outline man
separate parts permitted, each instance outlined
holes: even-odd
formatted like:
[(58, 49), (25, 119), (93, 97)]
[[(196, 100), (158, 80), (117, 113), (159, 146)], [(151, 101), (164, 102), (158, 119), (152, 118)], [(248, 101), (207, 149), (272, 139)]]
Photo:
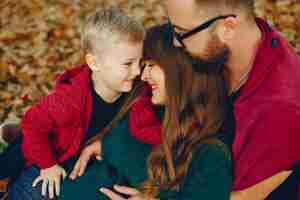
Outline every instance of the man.
[(225, 66), (225, 76), (228, 81), (229, 94), (235, 97), (233, 108), (236, 123), (234, 141), (232, 146), (235, 178), (231, 199), (240, 199), (245, 200), (264, 199), (291, 174), (291, 169), (300, 159), (300, 146), (298, 145), (300, 128), (300, 95), (297, 90), (300, 86), (300, 60), (284, 38), (260, 19), (254, 17), (254, 0), (171, 0), (167, 0), (167, 10), (174, 37), (173, 42), (176, 47), (184, 49), (201, 62), (209, 62), (213, 66), (223, 62)]

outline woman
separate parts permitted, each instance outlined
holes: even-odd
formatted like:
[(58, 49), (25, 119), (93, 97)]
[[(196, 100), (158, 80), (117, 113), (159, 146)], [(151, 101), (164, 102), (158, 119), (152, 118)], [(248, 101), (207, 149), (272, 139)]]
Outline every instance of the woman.
[[(192, 67), (190, 59), (185, 53), (170, 46), (167, 38), (163, 37), (166, 26), (152, 28), (147, 32), (144, 48), (144, 55), (146, 66), (141, 78), (148, 83), (152, 89), (151, 103), (164, 109), (163, 117), (164, 119), (161, 138), (162, 144), (154, 147), (136, 140), (130, 135), (129, 126), (129, 116), (125, 112), (119, 113), (118, 117), (123, 119), (112, 127), (110, 132), (104, 132), (101, 146), (103, 159), (102, 164), (106, 163), (114, 169), (115, 173), (112, 177), (119, 180), (110, 185), (123, 183), (134, 188), (119, 186), (107, 188), (101, 179), (97, 181), (101, 192), (111, 199), (115, 200), (128, 199), (175, 199), (182, 200), (215, 199), (222, 200), (229, 199), (232, 181), (230, 152), (225, 144), (219, 138), (224, 137), (220, 132), (224, 119), (224, 104), (226, 89), (220, 69), (197, 71)], [(97, 168), (87, 170), (85, 175), (79, 178), (77, 184), (64, 184), (63, 193), (60, 199), (80, 199), (79, 193), (74, 193), (75, 186), (87, 195), (94, 192), (97, 185), (89, 184), (96, 181), (94, 177)], [(135, 107), (140, 98), (133, 104), (131, 112), (136, 112)], [(141, 116), (142, 121), (144, 112), (136, 113)], [(87, 186), (80, 185), (80, 181), (85, 182)], [(106, 199), (102, 195), (99, 199)], [(108, 179), (103, 175), (102, 179)], [(103, 165), (99, 172), (104, 169)]]

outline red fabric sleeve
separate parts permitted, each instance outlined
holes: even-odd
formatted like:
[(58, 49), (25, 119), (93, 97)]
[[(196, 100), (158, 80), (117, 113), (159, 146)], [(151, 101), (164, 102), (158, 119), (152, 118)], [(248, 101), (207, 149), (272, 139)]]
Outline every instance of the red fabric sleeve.
[[(234, 170), (235, 176), (234, 181), (233, 190), (242, 190), (254, 185), (284, 170), (290, 170), (300, 159), (300, 147), (299, 143), (300, 139), (300, 110), (294, 106), (292, 107), (277, 105), (273, 105), (268, 111), (256, 111), (261, 113), (259, 115), (252, 123), (251, 127), (248, 127), (248, 133), (242, 131), (244, 130), (239, 130), (239, 126), (237, 123), (237, 134), (233, 145), (234, 165)], [(249, 115), (249, 120), (251, 120), (251, 115)]]
[(133, 104), (132, 109), (130, 113), (130, 118), (129, 123), (130, 131), (135, 138), (140, 141), (147, 144), (151, 144), (153, 145), (162, 143), (161, 142), (161, 122), (157, 116), (154, 110), (154, 106), (151, 102), (151, 89), (150, 87), (150, 91), (148, 86), (146, 86), (143, 91), (141, 97)]
[(50, 138), (51, 134), (55, 134), (54, 131), (55, 127), (60, 126), (67, 123), (67, 121), (72, 119), (73, 114), (71, 109), (73, 109), (69, 100), (65, 97), (54, 92), (51, 94), (45, 97), (37, 104), (30, 108), (26, 113), (22, 120), (22, 124), (23, 140), (22, 149), (27, 162), (31, 163), (36, 165), (42, 169), (48, 168), (56, 164), (57, 164), (57, 156), (55, 152), (54, 146)]

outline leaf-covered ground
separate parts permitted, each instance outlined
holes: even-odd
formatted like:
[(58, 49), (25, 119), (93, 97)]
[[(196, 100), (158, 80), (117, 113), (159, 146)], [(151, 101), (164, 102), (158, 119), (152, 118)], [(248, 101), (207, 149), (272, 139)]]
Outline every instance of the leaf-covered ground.
[[(163, 0), (52, 0), (0, 0), (0, 122), (8, 118), (20, 118), (29, 107), (44, 95), (48, 94), (52, 87), (55, 77), (63, 70), (81, 62), (80, 41), (79, 36), (80, 26), (88, 14), (92, 12), (97, 8), (105, 6), (117, 5), (123, 9), (128, 13), (143, 21), (145, 26), (148, 26), (159, 23), (165, 19), (165, 13), (162, 4)], [(300, 54), (300, 0), (257, 0), (256, 5), (256, 14), (266, 19), (280, 30), (286, 35), (291, 43), (297, 50)]]

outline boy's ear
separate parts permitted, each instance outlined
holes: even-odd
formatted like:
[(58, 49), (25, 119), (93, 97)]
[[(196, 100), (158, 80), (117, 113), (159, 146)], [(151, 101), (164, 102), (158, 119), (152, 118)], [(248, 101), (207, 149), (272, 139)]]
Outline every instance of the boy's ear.
[(95, 56), (89, 53), (85, 55), (85, 60), (87, 64), (90, 68), (92, 71), (97, 71), (98, 67), (97, 68), (96, 60)]

